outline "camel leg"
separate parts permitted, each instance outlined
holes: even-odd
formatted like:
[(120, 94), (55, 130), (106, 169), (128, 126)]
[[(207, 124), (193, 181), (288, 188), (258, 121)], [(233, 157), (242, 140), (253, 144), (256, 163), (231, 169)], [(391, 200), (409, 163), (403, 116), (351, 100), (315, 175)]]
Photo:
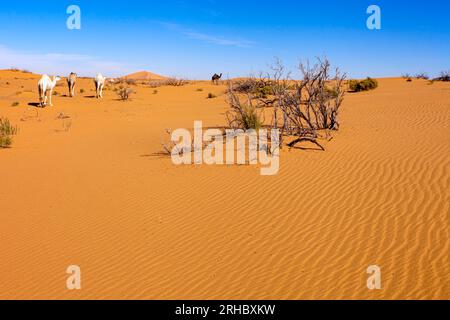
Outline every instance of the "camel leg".
[(43, 107), (44, 99), (42, 91), (40, 87), (38, 87), (39, 99), (39, 107)]
[(49, 101), (49, 106), (52, 107), (53, 107), (52, 100), (53, 90), (50, 90)]

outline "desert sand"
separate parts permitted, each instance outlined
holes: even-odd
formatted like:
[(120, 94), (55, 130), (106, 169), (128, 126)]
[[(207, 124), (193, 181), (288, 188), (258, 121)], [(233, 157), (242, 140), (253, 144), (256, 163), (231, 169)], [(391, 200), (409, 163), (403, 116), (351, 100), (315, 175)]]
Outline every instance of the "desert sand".
[[(7, 116), (20, 130), (11, 148), (0, 150), (0, 299), (450, 299), (449, 284), (450, 84), (438, 82), (431, 85), (425, 80), (379, 79), (379, 88), (371, 92), (347, 94), (342, 110), (341, 129), (326, 146), (326, 151), (282, 149), (280, 174), (270, 177), (261, 176), (256, 166), (174, 166), (169, 158), (158, 155), (167, 136), (165, 129), (192, 128), (194, 120), (203, 120), (204, 126), (221, 127), (225, 125), (225, 85), (214, 86), (209, 82), (196, 82), (180, 87), (151, 88), (138, 86), (130, 102), (120, 102), (111, 90), (105, 91), (103, 100), (93, 99), (93, 80), (79, 79), (75, 98), (65, 97), (67, 85), (58, 86), (53, 108), (36, 108), (27, 104), (37, 102), (37, 75), (8, 71), (0, 71), (0, 116)], [(82, 269), (82, 291), (66, 290), (66, 268), (74, 263)], [(367, 266), (376, 264), (382, 268), (382, 290), (367, 290)], [(219, 97), (213, 99), (205, 98), (210, 91)], [(60, 119), (61, 112), (70, 119)]]

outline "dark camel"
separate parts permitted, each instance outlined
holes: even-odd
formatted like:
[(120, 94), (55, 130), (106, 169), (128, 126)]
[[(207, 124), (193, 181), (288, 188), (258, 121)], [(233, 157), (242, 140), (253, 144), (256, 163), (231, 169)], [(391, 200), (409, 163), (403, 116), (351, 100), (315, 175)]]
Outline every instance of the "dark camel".
[(212, 80), (213, 84), (214, 84), (218, 85), (219, 83), (219, 81), (222, 77), (222, 72), (220, 75), (216, 74), (213, 75)]

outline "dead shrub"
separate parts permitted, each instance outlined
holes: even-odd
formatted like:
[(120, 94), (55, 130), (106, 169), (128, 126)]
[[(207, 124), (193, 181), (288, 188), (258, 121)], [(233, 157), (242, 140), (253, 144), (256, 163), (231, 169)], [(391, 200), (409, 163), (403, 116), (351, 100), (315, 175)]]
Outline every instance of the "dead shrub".
[(450, 71), (444, 71), (442, 72), (441, 72), (440, 76), (433, 80), (438, 81), (449, 82), (450, 80)]
[(187, 80), (173, 77), (172, 78), (168, 78), (162, 81), (162, 85), (165, 86), (183, 86), (187, 84), (188, 84), (188, 82)]
[(416, 79), (429, 80), (430, 77), (429, 77), (427, 73), (419, 73), (415, 75), (415, 77)]
[[(273, 117), (271, 127), (280, 131), (280, 144), (283, 145), (283, 137), (288, 137), (293, 140), (287, 145), (291, 148), (304, 141), (309, 141), (324, 149), (317, 139), (324, 138), (323, 133), (325, 133), (325, 138), (329, 139), (329, 131), (340, 129), (339, 113), (345, 94), (345, 83), (346, 75), (336, 68), (332, 75), (331, 66), (328, 60), (318, 58), (316, 64), (300, 64), (299, 68), (303, 79), (299, 81), (291, 80), (281, 61), (276, 60), (272, 68), (272, 75), (266, 77), (271, 89), (270, 96), (255, 99), (258, 93), (253, 90), (247, 92), (247, 103), (241, 103), (239, 96), (234, 90), (235, 86), (229, 84), (228, 101), (231, 109), (227, 114), (228, 121), (231, 127), (239, 129), (247, 129), (263, 126), (262, 112), (256, 112), (261, 108), (269, 107), (273, 108)], [(251, 82), (244, 82), (248, 86), (253, 86)]]

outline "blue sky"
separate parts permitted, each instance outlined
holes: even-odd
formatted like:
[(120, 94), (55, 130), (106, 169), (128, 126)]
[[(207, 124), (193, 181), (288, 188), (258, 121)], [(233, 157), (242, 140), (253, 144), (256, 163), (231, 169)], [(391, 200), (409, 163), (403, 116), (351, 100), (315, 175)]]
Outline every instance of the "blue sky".
[[(275, 56), (280, 58), (288, 68), (294, 70), (301, 59), (313, 59), (317, 56), (327, 56), (331, 62), (353, 77), (372, 77), (396, 76), (406, 73), (428, 72), (431, 76), (450, 68), (450, 1), (434, 0), (423, 1), (401, 0), (338, 0), (304, 1), (283, 0), (273, 1), (233, 0), (159, 1), (48, 0), (44, 1), (2, 1), (0, 9), (0, 68), (19, 67), (39, 73), (65, 74), (71, 71), (88, 76), (101, 72), (109, 76), (119, 76), (133, 71), (147, 70), (165, 75), (199, 79), (209, 78), (212, 73), (221, 72), (230, 77), (251, 75), (265, 70)], [(366, 8), (372, 4), (379, 5), (382, 11), (382, 30), (368, 30)], [(81, 7), (81, 30), (66, 29), (67, 7), (73, 3)]]

